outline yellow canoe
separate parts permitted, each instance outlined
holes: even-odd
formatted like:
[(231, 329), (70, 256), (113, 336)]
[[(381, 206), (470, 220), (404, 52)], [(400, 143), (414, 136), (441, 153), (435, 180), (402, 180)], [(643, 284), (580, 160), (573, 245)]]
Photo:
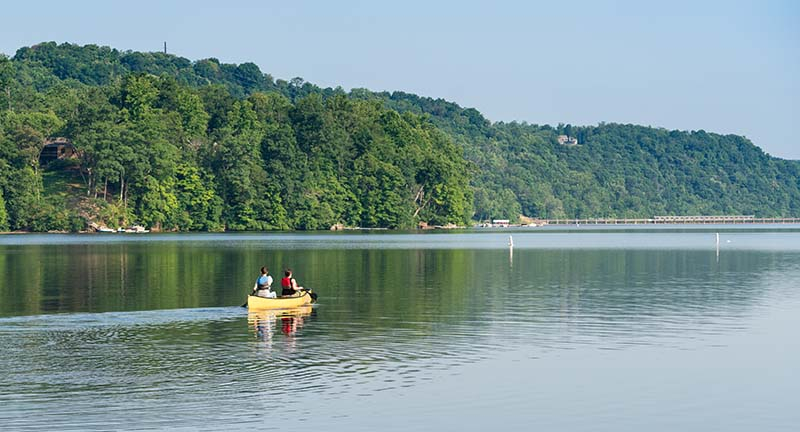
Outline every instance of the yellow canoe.
[(306, 305), (311, 304), (312, 299), (308, 291), (304, 291), (300, 293), (291, 296), (272, 298), (267, 298), (249, 295), (248, 297), (247, 304), (249, 310), (283, 309), (295, 308)]

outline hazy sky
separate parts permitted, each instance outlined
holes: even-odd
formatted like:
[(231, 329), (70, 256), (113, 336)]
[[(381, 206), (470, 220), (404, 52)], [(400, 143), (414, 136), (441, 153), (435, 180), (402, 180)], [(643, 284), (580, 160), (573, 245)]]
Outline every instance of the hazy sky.
[(45, 41), (108, 45), (122, 50), (159, 51), (166, 40), (169, 52), (194, 60), (211, 57), (234, 63), (252, 61), (276, 78), (301, 77), (320, 86), (364, 87), (374, 90), (400, 90), (454, 101), (465, 107), (475, 107), (492, 121), (524, 121), (541, 124), (569, 123), (583, 126), (603, 121), (744, 135), (772, 155), (800, 160), (795, 129), (800, 119), (800, 1), (500, 1), (296, 1), (140, 1), (132, 2), (88, 1), (65, 2), (17, 1), (4, 4), (0, 27), (0, 51), (12, 56), (17, 48)]

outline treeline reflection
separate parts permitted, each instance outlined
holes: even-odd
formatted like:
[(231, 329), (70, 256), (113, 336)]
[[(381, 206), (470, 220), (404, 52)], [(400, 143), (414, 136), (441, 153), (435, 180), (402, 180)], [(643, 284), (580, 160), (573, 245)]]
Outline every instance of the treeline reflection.
[(767, 275), (798, 266), (797, 252), (729, 251), (717, 261), (713, 252), (669, 250), (516, 250), (511, 264), (507, 250), (432, 249), (416, 250), (387, 249), (305, 250), (270, 250), (223, 248), (214, 249), (213, 245), (124, 243), (108, 244), (7, 246), (0, 250), (0, 311), (4, 316), (64, 312), (96, 312), (225, 306), (240, 305), (262, 265), (269, 266), (277, 281), (283, 268), (292, 266), (299, 283), (320, 293), (320, 303), (362, 318), (372, 318), (379, 327), (386, 317), (402, 317), (404, 323), (459, 320), (466, 316), (496, 314), (523, 309), (534, 311), (558, 302), (566, 314), (610, 309), (623, 314), (648, 313), (688, 308), (746, 307), (761, 295), (764, 287), (758, 282)]

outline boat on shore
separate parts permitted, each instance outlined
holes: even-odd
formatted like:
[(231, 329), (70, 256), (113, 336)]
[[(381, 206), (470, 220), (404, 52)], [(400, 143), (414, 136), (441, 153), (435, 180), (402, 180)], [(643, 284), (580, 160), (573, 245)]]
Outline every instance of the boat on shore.
[(312, 297), (309, 291), (303, 291), (292, 296), (287, 296), (272, 298), (268, 298), (250, 295), (247, 297), (247, 306), (249, 310), (289, 309), (292, 308), (297, 308), (306, 305), (310, 305), (312, 302)]
[(140, 225), (133, 225), (127, 228), (121, 227), (114, 229), (104, 225), (98, 225), (97, 223), (91, 222), (89, 225), (89, 231), (93, 230), (100, 233), (148, 233), (151, 231)]

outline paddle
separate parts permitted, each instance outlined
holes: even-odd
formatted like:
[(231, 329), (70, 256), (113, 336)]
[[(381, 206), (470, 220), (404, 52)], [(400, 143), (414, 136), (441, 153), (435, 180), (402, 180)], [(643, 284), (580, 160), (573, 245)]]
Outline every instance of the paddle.
[[(247, 299), (240, 307), (247, 307), (248, 303)], [(251, 295), (255, 295), (256, 291), (254, 290)]]
[(314, 293), (312, 289), (302, 288), (302, 291), (308, 292), (313, 302), (316, 302), (318, 295), (315, 293)]
[[(249, 295), (256, 295), (257, 291), (257, 284), (253, 289), (251, 294)], [(248, 303), (247, 299), (240, 307), (247, 307)]]

